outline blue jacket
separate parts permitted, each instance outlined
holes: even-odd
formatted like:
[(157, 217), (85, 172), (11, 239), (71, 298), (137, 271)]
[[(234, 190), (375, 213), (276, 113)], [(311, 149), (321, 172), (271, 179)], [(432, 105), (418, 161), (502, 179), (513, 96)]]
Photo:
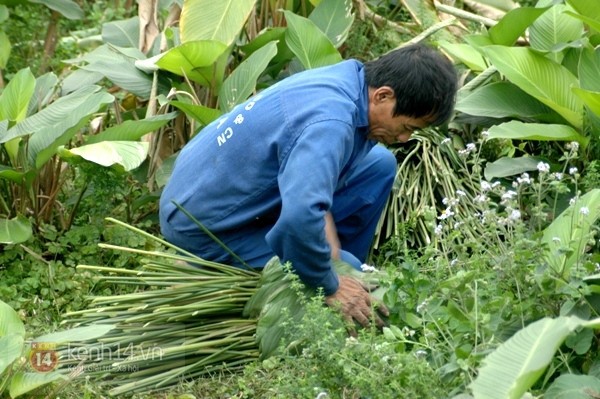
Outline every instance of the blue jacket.
[[(289, 261), (303, 282), (312, 287), (323, 287), (326, 295), (334, 293), (338, 286), (337, 274), (332, 270), (329, 247), (324, 234), (324, 215), (331, 208), (334, 192), (343, 186), (348, 170), (369, 152), (376, 142), (368, 139), (368, 88), (365, 82), (363, 65), (354, 59), (334, 65), (306, 71), (288, 77), (251, 98), (203, 129), (180, 152), (171, 177), (161, 196), (161, 218), (176, 210), (170, 202), (174, 201), (180, 204), (214, 234), (252, 224), (259, 217), (275, 212), (280, 212), (266, 238), (267, 242), (283, 262)], [(193, 222), (183, 226), (177, 226), (178, 231), (183, 232), (199, 229)]]

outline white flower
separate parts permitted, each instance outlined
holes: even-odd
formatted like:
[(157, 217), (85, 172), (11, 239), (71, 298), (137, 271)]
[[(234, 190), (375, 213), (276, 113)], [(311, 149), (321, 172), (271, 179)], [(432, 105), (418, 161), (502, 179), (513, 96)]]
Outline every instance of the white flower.
[(504, 200), (509, 200), (515, 197), (518, 194), (514, 191), (510, 190), (503, 194), (501, 198)]
[(453, 226), (454, 230), (457, 230), (460, 226), (464, 224), (464, 222), (460, 221), (455, 223), (454, 224)]
[(540, 162), (537, 164), (537, 168), (540, 173), (545, 173), (549, 172), (550, 168), (549, 164), (548, 163)]
[(489, 136), (489, 132), (486, 130), (485, 130), (481, 132), (481, 136), (485, 139)]
[(449, 207), (455, 206), (458, 204), (460, 200), (457, 198), (448, 198), (444, 197), (442, 201), (443, 204), (448, 206)]
[(575, 167), (571, 167), (569, 170), (569, 174), (571, 175), (575, 175), (578, 171), (579, 170)]
[(573, 151), (577, 151), (579, 148), (579, 143), (575, 141), (573, 141), (571, 142), (566, 144), (566, 148)]
[(485, 192), (491, 190), (492, 188), (491, 184), (489, 182), (485, 181), (481, 181), (480, 185), (482, 190), (483, 191)]
[(378, 270), (375, 267), (367, 264), (363, 264), (360, 266), (362, 271), (367, 273), (368, 272), (375, 272)]
[(402, 332), (404, 335), (405, 336), (411, 337), (415, 335), (415, 330), (413, 330), (406, 326), (405, 325), (402, 329)]
[[(529, 176), (528, 173), (524, 173), (520, 176), (522, 177), (517, 178), (517, 181), (519, 185), (522, 184), (531, 184), (532, 180)], [(538, 170), (539, 168), (539, 163), (538, 165)]]
[(443, 211), (442, 212), (440, 216), (438, 216), (439, 221), (440, 220), (445, 220), (449, 218), (455, 214), (451, 209), (452, 208), (448, 207)]
[(466, 193), (464, 191), (460, 190), (456, 190), (456, 194), (459, 196), (466, 196)]
[(513, 209), (508, 217), (508, 219), (513, 221), (520, 220), (521, 216), (521, 212), (519, 210)]
[(581, 207), (579, 211), (580, 214), (585, 215), (583, 216), (589, 215), (589, 208), (587, 207)]
[(442, 140), (441, 143), (442, 144), (450, 143), (451, 141), (451, 139), (450, 138), (446, 138)]
[(453, 259), (450, 263), (451, 268), (453, 266), (455, 266), (458, 262), (458, 260), (457, 259)]
[(427, 356), (427, 352), (424, 350), (420, 349), (414, 352), (415, 357), (420, 358), (426, 357)]
[(416, 307), (416, 312), (421, 314), (425, 313), (428, 304), (426, 300), (422, 302)]
[(563, 173), (557, 172), (553, 174), (554, 178), (557, 180), (562, 180), (563, 176)]
[(569, 200), (569, 205), (571, 205), (571, 206), (575, 204), (577, 200), (577, 197), (574, 197)]
[(443, 228), (443, 226), (439, 224), (437, 225), (436, 226), (434, 230), (435, 235), (437, 236), (441, 235)]
[(484, 203), (488, 201), (489, 199), (485, 194), (481, 194), (474, 197), (474, 201), (480, 203)]
[(469, 143), (466, 145), (466, 149), (470, 152), (472, 152), (476, 150), (476, 145), (473, 143)]
[(561, 241), (562, 240), (558, 237), (553, 237), (552, 240), (554, 243), (559, 244)]

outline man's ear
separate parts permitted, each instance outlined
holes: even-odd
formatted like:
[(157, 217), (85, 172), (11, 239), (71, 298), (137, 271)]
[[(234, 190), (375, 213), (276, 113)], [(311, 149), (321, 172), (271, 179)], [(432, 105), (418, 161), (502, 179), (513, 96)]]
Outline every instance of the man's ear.
[(380, 87), (375, 89), (374, 94), (374, 98), (375, 102), (382, 102), (391, 100), (395, 100), (395, 95), (394, 91), (391, 87), (387, 86), (382, 86)]

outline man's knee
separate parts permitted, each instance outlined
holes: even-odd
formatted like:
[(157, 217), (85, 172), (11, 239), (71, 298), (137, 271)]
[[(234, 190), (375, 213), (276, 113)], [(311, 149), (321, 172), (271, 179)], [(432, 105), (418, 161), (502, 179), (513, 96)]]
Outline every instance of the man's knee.
[(397, 170), (397, 162), (393, 153), (382, 146), (375, 146), (372, 150), (371, 158), (372, 162), (370, 166), (370, 172), (374, 174), (375, 178), (384, 182), (388, 185), (391, 185), (395, 178)]

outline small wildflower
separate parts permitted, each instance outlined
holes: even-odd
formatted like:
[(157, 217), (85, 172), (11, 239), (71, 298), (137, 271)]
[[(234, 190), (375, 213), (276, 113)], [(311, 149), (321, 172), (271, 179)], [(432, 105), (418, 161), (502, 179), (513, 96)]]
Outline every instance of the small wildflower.
[(575, 204), (577, 200), (577, 197), (574, 197), (569, 200), (569, 205), (571, 205), (571, 206)]
[(448, 206), (449, 207), (455, 206), (459, 203), (459, 199), (457, 198), (449, 198), (445, 197), (442, 201), (443, 204)]
[(492, 187), (490, 183), (486, 181), (481, 181), (480, 185), (483, 192), (486, 192), (492, 189)]
[(445, 220), (449, 218), (455, 214), (451, 209), (450, 206), (443, 211), (442, 212), (440, 216), (438, 216), (438, 219), (441, 220)]
[(537, 170), (541, 173), (545, 173), (549, 172), (550, 168), (549, 164), (544, 162), (539, 162), (537, 165)]
[(559, 244), (561, 241), (562, 240), (558, 237), (553, 237), (552, 240), (554, 243)]
[(481, 132), (481, 136), (485, 139), (489, 136), (489, 131), (485, 130)]
[[(522, 177), (517, 178), (517, 181), (518, 185), (527, 184), (531, 184), (532, 180), (529, 175), (528, 173), (524, 173), (520, 176)], [(539, 164), (538, 167), (539, 169)]]
[(559, 181), (562, 180), (563, 176), (563, 173), (557, 172), (553, 174), (554, 178)]
[(426, 300), (422, 302), (416, 307), (416, 312), (420, 314), (421, 314), (425, 313), (428, 304)]
[(520, 220), (521, 216), (521, 212), (519, 210), (513, 209), (508, 217), (509, 220), (514, 221)]
[(457, 230), (460, 226), (464, 224), (464, 222), (460, 221), (455, 223), (454, 224), (453, 226), (454, 230)]
[(415, 330), (413, 330), (406, 326), (404, 326), (402, 330), (402, 334), (403, 332), (404, 336), (413, 337), (415, 334), (416, 333)]
[(509, 200), (514, 198), (517, 194), (515, 191), (509, 190), (503, 194), (501, 198), (504, 200)]
[(364, 272), (368, 273), (369, 272), (375, 272), (378, 270), (375, 267), (367, 264), (362, 264), (361, 266), (361, 270)]
[(435, 235), (438, 236), (442, 234), (443, 226), (439, 224), (437, 224), (434, 230)]
[(469, 143), (466, 145), (466, 149), (470, 152), (472, 152), (476, 150), (476, 145), (473, 143)]
[(575, 175), (578, 171), (579, 170), (575, 167), (571, 167), (569, 170), (569, 174), (571, 175)]
[(478, 203), (484, 203), (488, 201), (489, 199), (485, 194), (481, 194), (474, 197), (474, 201)]
[(420, 358), (426, 357), (427, 355), (427, 351), (423, 350), (424, 349), (420, 349), (414, 352), (415, 357)]
[(315, 399), (324, 399), (329, 398), (329, 394), (328, 396), (327, 392), (319, 392)]
[(571, 142), (566, 144), (566, 148), (575, 152), (576, 151), (578, 151), (579, 147), (579, 143), (575, 141), (573, 141)]
[(456, 190), (456, 194), (459, 196), (466, 196), (466, 193), (464, 191), (460, 190)]
[(450, 138), (446, 138), (442, 140), (441, 143), (442, 144), (446, 144), (451, 142), (451, 139)]
[(596, 273), (600, 272), (600, 263), (595, 263), (595, 272), (598, 272)]
[(458, 262), (458, 260), (457, 259), (453, 259), (450, 263), (451, 268), (452, 267), (455, 266)]
[(581, 207), (579, 211), (579, 213), (585, 216), (589, 215), (589, 208), (587, 207)]

